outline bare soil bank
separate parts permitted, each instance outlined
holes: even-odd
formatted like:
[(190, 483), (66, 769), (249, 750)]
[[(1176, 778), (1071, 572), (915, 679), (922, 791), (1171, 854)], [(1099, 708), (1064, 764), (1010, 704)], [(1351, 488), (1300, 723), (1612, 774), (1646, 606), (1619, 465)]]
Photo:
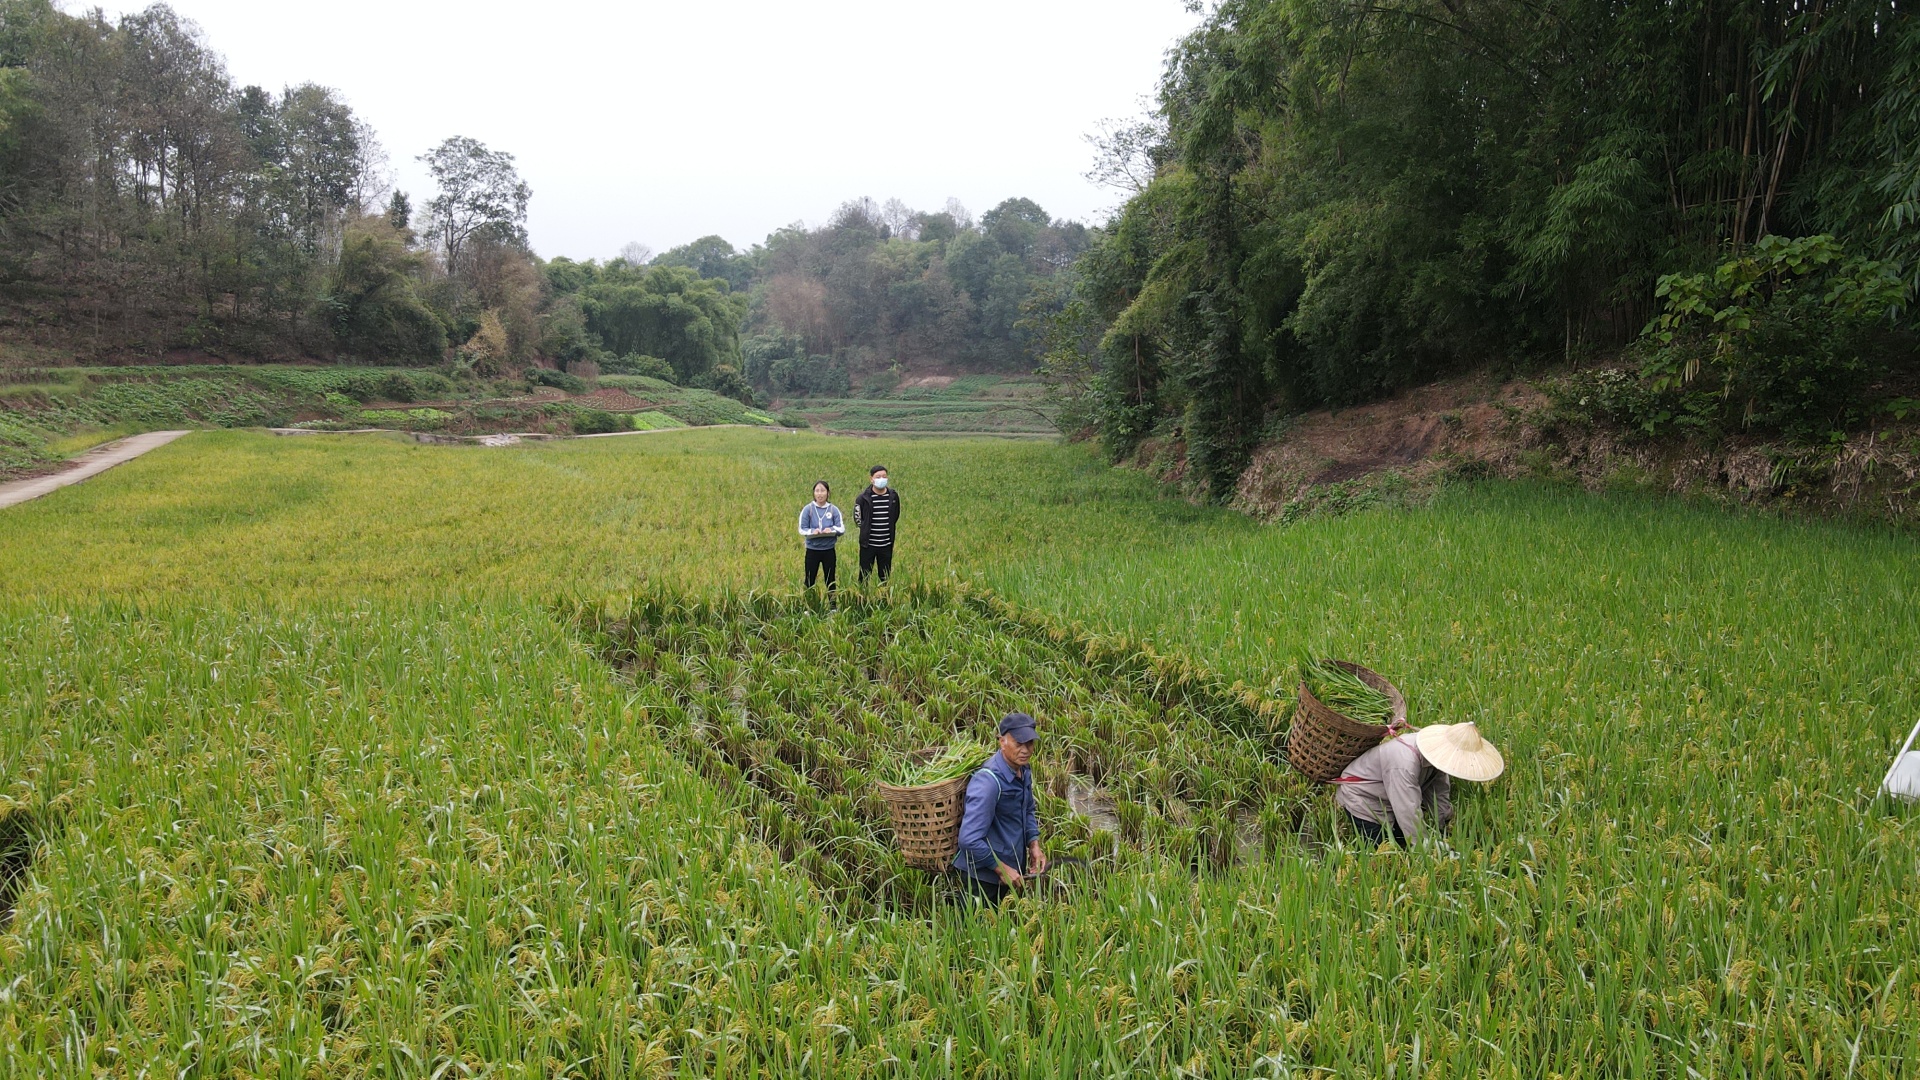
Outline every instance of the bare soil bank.
[[(1636, 437), (1635, 433), (1575, 423), (1557, 414), (1547, 391), (1552, 376), (1503, 380), (1480, 373), (1439, 381), (1363, 407), (1319, 410), (1294, 418), (1257, 449), (1234, 494), (1234, 505), (1262, 519), (1291, 520), (1305, 514), (1424, 497), (1448, 477), (1545, 478), (1598, 490), (1646, 490), (1908, 525), (1920, 522), (1920, 424), (1886, 424), (1823, 448), (1736, 437), (1716, 446)], [(1145, 445), (1136, 463), (1179, 482), (1178, 444), (1162, 441)]]

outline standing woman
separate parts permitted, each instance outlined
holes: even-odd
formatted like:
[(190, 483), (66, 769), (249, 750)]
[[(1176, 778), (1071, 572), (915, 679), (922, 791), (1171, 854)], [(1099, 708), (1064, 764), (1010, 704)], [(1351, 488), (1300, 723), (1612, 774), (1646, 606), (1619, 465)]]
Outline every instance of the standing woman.
[(826, 589), (831, 593), (837, 590), (835, 545), (846, 530), (841, 511), (829, 502), (830, 486), (823, 478), (814, 484), (812, 501), (805, 505), (800, 513), (798, 524), (799, 533), (805, 538), (805, 587), (811, 589), (820, 571), (824, 570)]
[(855, 519), (859, 530), (860, 560), (859, 578), (863, 583), (876, 568), (881, 583), (887, 583), (891, 573), (896, 529), (900, 516), (900, 497), (890, 486), (890, 478), (884, 466), (875, 465), (870, 471), (870, 485), (855, 499)]

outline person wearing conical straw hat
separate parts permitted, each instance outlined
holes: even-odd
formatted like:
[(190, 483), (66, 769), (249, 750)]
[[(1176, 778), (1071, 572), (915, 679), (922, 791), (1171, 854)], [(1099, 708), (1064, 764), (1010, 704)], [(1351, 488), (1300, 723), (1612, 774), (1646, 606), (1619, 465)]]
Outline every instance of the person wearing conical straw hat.
[(1367, 751), (1350, 764), (1337, 780), (1336, 802), (1349, 814), (1359, 835), (1376, 845), (1390, 836), (1402, 845), (1422, 837), (1424, 813), (1431, 808), (1439, 831), (1445, 832), (1452, 821), (1451, 780), (1486, 782), (1497, 778), (1505, 768), (1500, 752), (1481, 736), (1475, 724), (1469, 723), (1433, 725), (1397, 736)]

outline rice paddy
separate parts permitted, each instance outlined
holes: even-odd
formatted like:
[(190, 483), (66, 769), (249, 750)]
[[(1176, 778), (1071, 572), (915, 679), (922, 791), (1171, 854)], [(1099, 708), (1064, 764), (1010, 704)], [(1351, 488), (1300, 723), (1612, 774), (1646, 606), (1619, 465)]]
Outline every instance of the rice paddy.
[[(1920, 1069), (1920, 817), (1872, 793), (1920, 703), (1920, 545), (1914, 537), (1531, 487), (1450, 488), (1433, 504), (1267, 528), (1177, 501), (1071, 447), (996, 442), (880, 442), (716, 430), (492, 450), (206, 432), (0, 517), (0, 887), (13, 912), (0, 935), (0, 1076), (848, 1076), (1901, 1077)], [(1010, 701), (1026, 702), (1060, 735), (1036, 764), (1057, 849), (1093, 855), (1093, 881), (979, 917), (912, 889), (867, 896), (860, 882), (901, 880), (857, 791), (858, 755), (970, 733)], [(1369, 851), (1335, 820), (1322, 793), (1272, 771), (1296, 655), (1363, 661), (1406, 691), (1414, 724), (1475, 719), (1510, 762), (1498, 783), (1460, 792), (1449, 845)], [(820, 474), (844, 507), (872, 462), (888, 464), (903, 493), (900, 573), (889, 599), (846, 592), (825, 627), (799, 599), (794, 512)], [(825, 740), (810, 718), (858, 670), (885, 675), (831, 700), (883, 720), (868, 749)], [(1076, 820), (1070, 796), (1095, 778), (1108, 796), (1142, 808), (1125, 838)], [(1155, 656), (1195, 693), (1162, 701), (1128, 657)], [(1199, 845), (1210, 808), (1237, 833), (1232, 847)], [(721, 719), (718, 739), (694, 740), (693, 707)], [(1204, 767), (1234, 802), (1197, 798)]]
[[(676, 753), (712, 780), (747, 793), (762, 838), (850, 911), (928, 905), (941, 891), (937, 880), (909, 869), (891, 845), (889, 814), (875, 781), (917, 752), (954, 743), (989, 746), (1001, 716), (1026, 710), (1048, 717), (1046, 746), (1034, 760), (1048, 781), (1038, 792), (1040, 824), (1060, 859), (1088, 865), (1100, 878), (1151, 857), (1184, 867), (1222, 869), (1296, 834), (1309, 800), (1308, 783), (1268, 757), (1289, 713), (1281, 703), (1125, 641), (1089, 635), (1027, 617), (998, 599), (906, 585), (898, 592), (848, 594), (837, 603), (726, 596), (710, 602), (662, 592), (576, 613), (578, 625), (637, 686), (628, 706), (642, 711)], [(1113, 819), (1105, 831), (1094, 828), (1093, 814)]]

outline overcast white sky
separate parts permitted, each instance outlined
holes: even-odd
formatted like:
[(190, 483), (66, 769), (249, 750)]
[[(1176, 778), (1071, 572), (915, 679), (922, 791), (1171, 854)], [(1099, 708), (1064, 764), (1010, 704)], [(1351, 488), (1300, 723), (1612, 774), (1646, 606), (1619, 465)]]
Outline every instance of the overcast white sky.
[[(629, 240), (661, 250), (713, 232), (744, 248), (796, 219), (819, 225), (842, 200), (865, 195), (932, 210), (956, 196), (976, 215), (1013, 194), (1032, 198), (1055, 216), (1097, 221), (1118, 198), (1084, 181), (1092, 153), (1082, 138), (1104, 118), (1131, 118), (1156, 86), (1166, 50), (1200, 19), (1179, 0), (981, 0), (939, 4), (901, 0), (674, 2), (361, 0), (173, 0), (175, 10), (198, 23), (237, 80), (273, 88), (310, 81), (336, 88), (379, 133), (403, 188), (421, 205), (430, 188), (416, 157), (448, 135), (467, 135), (514, 154), (534, 192), (528, 221), (534, 246), (544, 257), (611, 258)], [(110, 16), (146, 6), (109, 2)]]

